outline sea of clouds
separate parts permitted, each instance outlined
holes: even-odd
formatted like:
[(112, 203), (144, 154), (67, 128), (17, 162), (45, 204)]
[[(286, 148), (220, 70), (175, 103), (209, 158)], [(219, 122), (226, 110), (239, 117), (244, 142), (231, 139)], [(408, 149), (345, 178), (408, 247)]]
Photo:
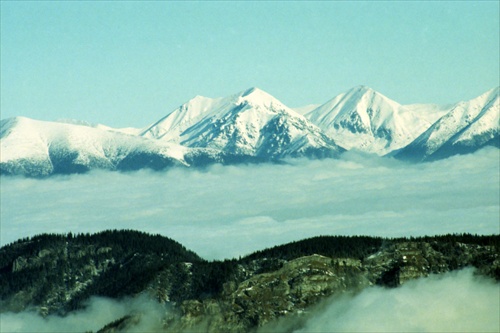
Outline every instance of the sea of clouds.
[(454, 157), (432, 163), (408, 164), (395, 160), (347, 153), (339, 160), (291, 160), (285, 165), (269, 165), (213, 166), (203, 170), (175, 169), (163, 172), (141, 171), (132, 173), (94, 172), (82, 175), (60, 176), (41, 180), (11, 177), (0, 177), (1, 204), (0, 219), (1, 232), (0, 245), (4, 245), (20, 238), (42, 233), (95, 232), (107, 229), (135, 229), (168, 236), (207, 259), (231, 258), (270, 246), (317, 235), (342, 235), (415, 236), (465, 232), (481, 234), (500, 234), (500, 184), (499, 149), (483, 149), (475, 154)]
[[(41, 180), (2, 176), (0, 183), (1, 197), (0, 206), (1, 246), (21, 238), (42, 233), (95, 232), (107, 229), (135, 229), (168, 236), (207, 259), (231, 258), (267, 247), (316, 235), (371, 235), (392, 237), (428, 235), (465, 232), (481, 234), (500, 234), (500, 157), (498, 149), (485, 149), (476, 153), (424, 164), (409, 164), (390, 159), (347, 153), (341, 159), (316, 160), (296, 159), (282, 165), (213, 166), (202, 170), (174, 169), (163, 172), (140, 171), (131, 173), (93, 172), (83, 175), (59, 176)], [(475, 278), (470, 270), (438, 277), (410, 282), (398, 289), (369, 288), (356, 296), (330, 300), (314, 311), (300, 331), (346, 332), (453, 331), (499, 331), (499, 284)], [(165, 309), (144, 299), (119, 301), (96, 298), (91, 300), (87, 308), (63, 318), (50, 316), (44, 319), (32, 313), (1, 313), (1, 332), (51, 331), (67, 332), (98, 329), (107, 323), (133, 311), (154, 314), (144, 319), (138, 329), (153, 330)]]

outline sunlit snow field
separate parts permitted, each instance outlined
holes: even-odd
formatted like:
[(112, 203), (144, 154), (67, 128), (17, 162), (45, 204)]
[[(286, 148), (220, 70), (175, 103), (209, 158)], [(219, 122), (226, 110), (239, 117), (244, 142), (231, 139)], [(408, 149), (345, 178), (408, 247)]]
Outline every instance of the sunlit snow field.
[(97, 172), (82, 175), (62, 176), (42, 180), (1, 177), (1, 246), (20, 238), (41, 233), (96, 232), (100, 230), (130, 228), (168, 236), (208, 259), (235, 257), (263, 248), (316, 235), (346, 235), (413, 236), (465, 232), (483, 234), (500, 233), (500, 180), (499, 149), (484, 149), (472, 155), (458, 156), (432, 163), (408, 164), (390, 159), (346, 153), (340, 160), (289, 160), (287, 165), (269, 165), (213, 166), (204, 170), (174, 169), (163, 172), (142, 171), (133, 173)]

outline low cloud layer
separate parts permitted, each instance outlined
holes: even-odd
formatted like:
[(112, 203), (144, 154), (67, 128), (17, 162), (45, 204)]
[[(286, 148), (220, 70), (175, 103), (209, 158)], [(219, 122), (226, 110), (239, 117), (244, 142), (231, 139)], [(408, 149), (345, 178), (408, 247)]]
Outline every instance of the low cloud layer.
[(393, 160), (347, 153), (339, 160), (290, 160), (288, 165), (213, 166), (204, 170), (174, 169), (164, 172), (141, 171), (132, 173), (93, 172), (85, 175), (63, 176), (42, 180), (2, 177), (0, 182), (1, 198), (1, 246), (20, 238), (41, 233), (94, 232), (106, 229), (130, 228), (164, 235), (174, 239), (208, 259), (233, 257), (278, 244), (317, 235), (344, 235), (413, 236), (463, 232), (483, 234), (500, 233), (499, 149), (486, 149), (471, 155), (459, 156), (436, 162), (412, 165)]
[(317, 310), (303, 328), (295, 332), (384, 332), (500, 332), (500, 285), (492, 280), (474, 276), (471, 268), (462, 271), (411, 281), (396, 289), (370, 288), (351, 298), (333, 299), (322, 308)]
[(73, 312), (64, 317), (53, 315), (45, 318), (33, 312), (11, 313), (2, 313), (0, 323), (0, 332), (59, 332), (63, 333), (74, 332), (87, 332), (91, 331), (95, 332), (106, 325), (127, 315), (137, 315), (140, 319), (137, 326), (127, 332), (153, 332), (161, 330), (162, 322), (166, 312), (164, 307), (148, 298), (142, 296), (134, 299), (130, 299), (114, 300), (103, 298), (94, 297), (89, 300), (85, 309)]

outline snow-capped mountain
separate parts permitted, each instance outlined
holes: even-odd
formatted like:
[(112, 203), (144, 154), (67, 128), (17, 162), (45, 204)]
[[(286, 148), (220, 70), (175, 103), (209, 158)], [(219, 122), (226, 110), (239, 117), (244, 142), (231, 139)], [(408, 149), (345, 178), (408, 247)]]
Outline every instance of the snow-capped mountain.
[(33, 176), (44, 176), (56, 173), (68, 173), (83, 172), (94, 168), (114, 170), (129, 170), (144, 167), (159, 168), (174, 165), (185, 164), (184, 158), (187, 148), (168, 142), (158, 142), (131, 135), (86, 126), (64, 123), (40, 121), (22, 117), (2, 120), (0, 124), (1, 153), (0, 158), (0, 168), (3, 174), (23, 174)]
[(499, 146), (499, 88), (495, 88), (472, 100), (445, 107), (423, 104), (403, 106), (362, 85), (340, 95), (303, 116), (262, 90), (254, 88), (223, 98), (210, 98), (197, 96), (152, 125), (143, 129), (132, 128), (116, 129), (102, 125), (70, 120), (49, 122), (20, 117), (0, 120), (0, 170), (2, 174), (21, 174), (31, 176), (45, 176), (57, 173), (75, 173), (93, 169), (132, 170), (144, 168), (161, 169), (171, 166), (196, 166), (218, 163), (226, 164), (268, 161), (288, 157), (308, 156), (313, 157), (336, 157), (347, 148), (414, 161), (430, 160), (474, 151), (488, 145)]
[(409, 105), (403, 105), (404, 108), (408, 110), (431, 123), (432, 124), (436, 122), (440, 118), (450, 111), (453, 108), (454, 104), (441, 105), (437, 104), (411, 104)]
[(467, 102), (461, 102), (452, 107), (451, 110), (434, 123), (430, 128), (423, 133), (407, 146), (392, 154), (397, 158), (416, 161), (431, 160), (442, 158), (457, 154), (469, 153), (488, 145), (499, 147), (500, 112), (499, 101), (499, 92), (500, 88), (495, 88)]
[(359, 86), (337, 96), (305, 115), (308, 119), (322, 129), (339, 145), (348, 150), (352, 149), (382, 155), (406, 145), (433, 124), (424, 117), (375, 91), (365, 86)]
[(264, 158), (305, 155), (336, 156), (344, 150), (338, 147), (335, 142), (304, 117), (286, 106), (274, 97), (257, 88), (252, 88), (240, 93), (224, 98), (214, 99), (198, 96), (183, 105), (145, 130), (142, 134), (145, 137), (179, 143), (188, 147), (214, 148), (228, 154), (253, 156)]
[(322, 105), (318, 104), (309, 104), (311, 105), (307, 105), (299, 107), (292, 108), (295, 112), (302, 115), (305, 115)]
[(62, 123), (76, 125), (85, 126), (99, 129), (109, 131), (121, 133), (130, 135), (134, 135), (136, 136), (140, 134), (142, 130), (137, 128), (132, 127), (122, 128), (115, 128), (111, 127), (101, 124), (95, 124), (84, 121), (73, 119), (59, 119), (55, 122)]

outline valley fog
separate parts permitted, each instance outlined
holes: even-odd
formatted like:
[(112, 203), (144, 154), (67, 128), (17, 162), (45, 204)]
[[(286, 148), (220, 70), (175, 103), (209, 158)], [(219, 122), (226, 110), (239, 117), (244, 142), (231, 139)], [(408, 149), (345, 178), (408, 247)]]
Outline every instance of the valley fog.
[(1, 176), (1, 246), (21, 238), (42, 233), (90, 233), (108, 229), (135, 229), (170, 237), (207, 259), (220, 259), (240, 256), (263, 248), (318, 235), (371, 235), (391, 237), (459, 233), (496, 234), (500, 233), (499, 149), (488, 148), (469, 155), (454, 157), (430, 163), (409, 164), (390, 159), (347, 153), (341, 159), (311, 160), (303, 159), (289, 160), (283, 165), (260, 164), (256, 165), (225, 166), (215, 165), (202, 170), (177, 168), (162, 172), (142, 171), (130, 173), (106, 172), (93, 172), (81, 175), (57, 176), (42, 180)]
[(364, 289), (360, 294), (353, 297), (345, 297), (332, 298), (321, 307), (315, 310), (311, 319), (306, 322), (304, 327), (295, 332), (409, 332), (498, 332), (500, 325), (498, 321), (500, 285), (493, 280), (482, 277), (474, 276), (472, 268), (463, 270), (411, 281), (396, 289), (388, 289), (377, 287)]
[[(305, 318), (285, 318), (262, 328), (257, 332), (292, 332), (298, 333), (307, 332), (498, 332), (500, 325), (498, 321), (500, 285), (493, 280), (474, 275), (472, 268), (411, 281), (396, 289), (389, 289), (378, 287), (367, 288), (355, 296), (349, 295), (329, 298), (318, 306), (311, 308)], [(169, 309), (146, 297), (141, 296), (134, 299), (129, 298), (118, 300), (94, 297), (89, 300), (86, 308), (72, 313), (65, 317), (61, 317), (54, 315), (44, 318), (32, 312), (10, 313), (3, 313), (0, 328), (1, 332), (80, 332), (100, 329), (106, 324), (131, 312), (141, 314), (139, 322), (128, 332), (149, 332), (162, 331), (162, 317), (168, 313)], [(294, 331), (293, 327), (300, 327)]]

